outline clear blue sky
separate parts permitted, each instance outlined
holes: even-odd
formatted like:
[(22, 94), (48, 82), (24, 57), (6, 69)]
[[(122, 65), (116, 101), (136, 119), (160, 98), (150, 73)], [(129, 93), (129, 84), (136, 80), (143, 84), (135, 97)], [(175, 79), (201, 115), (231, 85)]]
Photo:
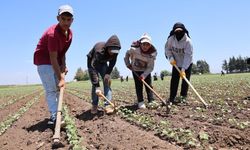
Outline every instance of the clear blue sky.
[(103, 1), (97, 0), (84, 0), (53, 1), (49, 0), (33, 1), (8, 0), (2, 2), (0, 11), (1, 17), (1, 24), (0, 49), (1, 53), (0, 66), (1, 71), (0, 76), (0, 85), (5, 84), (14, 84), (41, 83), (35, 65), (33, 65), (33, 54), (39, 39), (45, 30), (52, 25), (57, 23), (56, 18), (58, 7), (63, 4), (70, 4), (73, 8), (75, 13), (72, 28), (74, 34), (71, 46), (67, 53), (67, 64), (69, 71), (66, 81), (71, 81), (75, 74), (77, 68), (87, 69), (86, 64), (86, 55), (96, 42), (101, 41), (105, 41), (113, 34), (117, 34), (121, 41), (122, 47), (118, 57), (118, 61), (116, 65), (122, 76), (131, 75), (131, 74), (124, 64), (123, 58), (132, 41), (139, 39), (142, 34), (146, 32), (151, 35), (154, 44), (158, 51), (158, 55), (156, 61), (154, 71), (158, 73), (162, 70), (171, 70), (171, 66), (166, 60), (164, 54), (164, 47), (168, 34), (175, 22), (183, 22), (190, 33), (194, 48), (194, 63), (198, 60), (206, 60), (210, 66), (211, 73), (216, 73), (220, 72), (223, 60), (233, 56), (250, 56), (250, 15), (250, 0), (206, 0), (201, 1), (195, 0), (181, 0), (177, 1), (163, 0), (122, 0), (107, 0)]

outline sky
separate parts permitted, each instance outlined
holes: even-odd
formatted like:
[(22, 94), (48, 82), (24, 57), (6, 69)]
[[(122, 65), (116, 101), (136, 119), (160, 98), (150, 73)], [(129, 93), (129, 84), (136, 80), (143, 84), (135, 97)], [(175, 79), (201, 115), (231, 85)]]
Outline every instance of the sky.
[(44, 31), (51, 26), (58, 23), (56, 19), (58, 8), (64, 4), (68, 4), (72, 6), (74, 10), (74, 21), (71, 27), (73, 31), (73, 41), (66, 55), (66, 61), (69, 72), (65, 81), (72, 81), (78, 68), (87, 69), (86, 55), (96, 42), (105, 41), (112, 35), (115, 34), (119, 37), (122, 48), (120, 53), (119, 53), (116, 66), (122, 76), (131, 76), (131, 72), (125, 67), (124, 58), (126, 51), (130, 48), (131, 42), (139, 39), (144, 33), (148, 33), (152, 37), (152, 41), (158, 52), (153, 72), (158, 74), (163, 70), (171, 71), (171, 66), (164, 56), (164, 47), (170, 31), (176, 22), (182, 22), (189, 31), (193, 45), (193, 61), (204, 60), (209, 64), (211, 73), (218, 73), (221, 71), (222, 61), (230, 57), (235, 56), (250, 57), (250, 0), (244, 0), (176, 0), (107, 0), (103, 1), (93, 0), (49, 0), (35, 1), (27, 0), (23, 1), (17, 0), (9, 0), (7, 1), (2, 1), (0, 12), (1, 16), (0, 57), (0, 85), (17, 84), (28, 84), (41, 83), (36, 67), (33, 63), (33, 55), (37, 44)]

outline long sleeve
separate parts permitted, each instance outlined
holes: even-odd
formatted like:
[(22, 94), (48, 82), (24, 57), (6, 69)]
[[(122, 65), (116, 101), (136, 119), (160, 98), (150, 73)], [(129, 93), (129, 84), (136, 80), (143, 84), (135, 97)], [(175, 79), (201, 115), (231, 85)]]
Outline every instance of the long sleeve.
[(157, 52), (156, 52), (152, 54), (151, 59), (150, 58), (147, 65), (147, 69), (144, 71), (143, 75), (146, 77), (152, 72), (154, 68), (154, 64), (157, 54)]
[(107, 69), (106, 74), (111, 74), (112, 71), (114, 66), (115, 66), (117, 60), (117, 56), (115, 56), (115, 58), (109, 61), (109, 65)]
[(147, 69), (143, 72), (143, 76), (146, 77), (153, 71), (154, 67), (154, 60), (150, 60), (150, 62), (148, 64)]
[(182, 68), (186, 69), (184, 70), (188, 69), (188, 68), (192, 62), (193, 52), (193, 47), (191, 42), (190, 40), (187, 44), (185, 49), (184, 50), (184, 57), (183, 61)]
[(131, 51), (132, 50), (128, 50), (125, 55), (124, 60), (126, 66), (127, 66), (131, 65), (130, 61)]
[(169, 58), (173, 57), (172, 49), (171, 42), (171, 38), (170, 40), (171, 36), (170, 39), (169, 37), (165, 45), (165, 55), (167, 59), (171, 59)]
[(93, 68), (92, 63), (91, 65), (92, 61), (93, 57), (94, 57), (95, 47), (93, 47), (87, 55), (87, 67), (89, 68)]

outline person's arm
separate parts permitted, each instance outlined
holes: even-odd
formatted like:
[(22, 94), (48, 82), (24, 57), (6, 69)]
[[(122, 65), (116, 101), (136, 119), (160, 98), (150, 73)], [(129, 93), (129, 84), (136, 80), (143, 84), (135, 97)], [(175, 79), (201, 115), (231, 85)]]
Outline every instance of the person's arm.
[(91, 65), (92, 61), (92, 60), (94, 56), (94, 50), (95, 52), (94, 48), (94, 46), (87, 55), (87, 67), (89, 68), (93, 68), (92, 63)]
[(147, 68), (143, 73), (141, 76), (144, 80), (153, 70), (154, 68), (154, 62), (156, 58), (157, 54), (157, 53), (156, 51), (153, 55), (155, 56), (152, 56), (152, 58), (148, 60)]
[(62, 73), (65, 73), (65, 76), (67, 74), (68, 70), (66, 66), (66, 59), (65, 55), (64, 55), (61, 60), (62, 62), (62, 64), (60, 68)]
[(107, 69), (106, 74), (110, 75), (112, 71), (114, 66), (115, 66), (117, 60), (117, 56), (115, 56), (115, 58), (110, 61), (109, 64), (108, 68)]
[(131, 61), (130, 63), (132, 49), (135, 49), (131, 47), (131, 49), (126, 52), (124, 59), (125, 65), (130, 69), (132, 69)]
[(168, 39), (165, 45), (165, 54), (166, 58), (170, 60), (170, 59), (174, 59), (172, 51), (171, 40), (172, 40), (171, 37), (169, 38)]
[(192, 62), (193, 51), (193, 47), (191, 41), (189, 41), (186, 46), (184, 50), (184, 54), (185, 52), (184, 57), (184, 58), (182, 66), (182, 71), (187, 70), (185, 69), (189, 69), (188, 68)]
[(64, 74), (65, 73), (62, 73), (58, 62), (57, 57), (58, 55), (56, 51), (51, 51), (49, 52), (50, 58), (50, 59), (52, 66), (59, 81), (59, 82), (58, 86), (61, 87), (63, 87), (65, 85)]

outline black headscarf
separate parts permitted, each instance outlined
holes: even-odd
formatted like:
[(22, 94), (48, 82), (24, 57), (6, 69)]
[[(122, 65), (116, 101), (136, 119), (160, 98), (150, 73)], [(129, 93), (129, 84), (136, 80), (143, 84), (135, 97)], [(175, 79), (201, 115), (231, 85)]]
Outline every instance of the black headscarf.
[(188, 30), (185, 28), (184, 24), (180, 23), (182, 22), (179, 22), (175, 23), (171, 31), (170, 32), (170, 33), (168, 37), (168, 38), (176, 33), (174, 32), (177, 28), (181, 28), (184, 32), (185, 33), (186, 33), (189, 38), (190, 38)]

